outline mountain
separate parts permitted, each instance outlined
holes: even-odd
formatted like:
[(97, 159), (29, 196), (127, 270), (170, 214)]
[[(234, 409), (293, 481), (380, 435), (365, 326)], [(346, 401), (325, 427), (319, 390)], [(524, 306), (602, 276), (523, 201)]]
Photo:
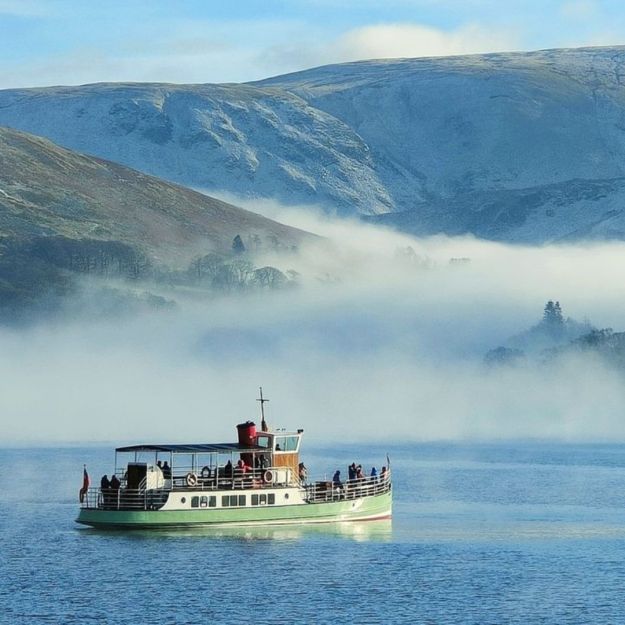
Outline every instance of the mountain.
[(44, 136), (66, 147), (121, 163), (174, 182), (204, 190), (227, 191), (243, 197), (269, 197), (293, 203), (321, 203), (345, 213), (353, 213), (355, 207), (364, 214), (389, 210), (393, 204), (376, 175), (366, 145), (346, 124), (282, 89), (237, 85), (98, 84), (85, 86), (0, 91), (0, 124)]
[(285, 203), (318, 204), (331, 213), (361, 216), (414, 233), (471, 233), (489, 239), (535, 243), (567, 239), (625, 238), (625, 47), (609, 47), (436, 58), (369, 61), (327, 66), (247, 84), (209, 85), (109, 84), (0, 91), (0, 123), (46, 136), (65, 146), (119, 162), (188, 186), (247, 197), (270, 197)]
[(154, 272), (185, 270), (196, 255), (212, 253), (224, 255), (232, 252), (235, 237), (242, 248), (246, 242), (254, 249), (266, 250), (279, 249), (289, 250), (315, 235), (289, 227), (183, 187), (163, 181), (120, 165), (70, 151), (42, 138), (6, 128), (0, 128), (0, 307), (9, 305), (17, 308), (40, 297), (48, 287), (61, 294), (71, 286), (70, 274), (78, 272), (112, 276), (142, 277), (150, 267)]

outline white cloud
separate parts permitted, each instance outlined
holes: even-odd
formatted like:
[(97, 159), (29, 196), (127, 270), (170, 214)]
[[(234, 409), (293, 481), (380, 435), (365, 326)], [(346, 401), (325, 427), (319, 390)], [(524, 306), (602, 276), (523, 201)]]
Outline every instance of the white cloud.
[(570, 0), (562, 4), (560, 8), (560, 14), (564, 17), (568, 19), (579, 21), (597, 17), (599, 13), (599, 3), (595, 0)]
[[(161, 34), (151, 40), (138, 39), (112, 47), (104, 47), (97, 43), (76, 47), (62, 54), (42, 56), (20, 62), (0, 62), (0, 88), (132, 81), (194, 83), (243, 82), (326, 64), (367, 59), (451, 55), (508, 50), (518, 47), (517, 36), (509, 31), (493, 30), (477, 24), (470, 24), (448, 31), (418, 24), (379, 24), (351, 30), (329, 41), (323, 41), (322, 33), (312, 33), (300, 23), (267, 21), (255, 27), (245, 22), (231, 25), (231, 32), (222, 24), (203, 23), (185, 29), (180, 25), (167, 36)], [(245, 33), (253, 29), (256, 33), (260, 28), (264, 36), (246, 37)], [(14, 5), (0, 1), (0, 13)], [(34, 11), (39, 6), (34, 4), (27, 10)]]
[(487, 28), (478, 24), (468, 24), (454, 30), (443, 30), (420, 24), (403, 24), (383, 24), (364, 27), (350, 31), (338, 39), (334, 45), (336, 54), (344, 60), (353, 60), (367, 58), (390, 58), (436, 56), (444, 56), (512, 50), (518, 46), (517, 36), (510, 32), (499, 31)]
[(366, 26), (348, 31), (330, 41), (319, 42), (302, 38), (295, 44), (282, 44), (268, 47), (258, 55), (258, 63), (266, 68), (273, 75), (329, 64), (372, 59), (409, 58), (471, 54), (507, 51), (519, 49), (520, 36), (511, 30), (494, 29), (478, 24), (466, 24), (453, 30), (444, 30), (421, 24), (407, 23), (393, 23)]
[(49, 14), (49, 7), (45, 3), (38, 0), (0, 0), (0, 16), (25, 17), (41, 17)]

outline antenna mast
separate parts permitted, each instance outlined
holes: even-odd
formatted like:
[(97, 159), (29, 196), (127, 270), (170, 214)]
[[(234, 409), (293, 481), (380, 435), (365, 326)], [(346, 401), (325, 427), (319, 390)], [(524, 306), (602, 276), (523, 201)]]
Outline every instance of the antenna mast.
[(260, 402), (261, 410), (261, 431), (266, 432), (268, 431), (268, 427), (265, 420), (264, 409), (264, 403), (270, 400), (263, 398), (263, 394), (262, 387), (259, 387), (260, 393), (260, 398), (256, 400)]

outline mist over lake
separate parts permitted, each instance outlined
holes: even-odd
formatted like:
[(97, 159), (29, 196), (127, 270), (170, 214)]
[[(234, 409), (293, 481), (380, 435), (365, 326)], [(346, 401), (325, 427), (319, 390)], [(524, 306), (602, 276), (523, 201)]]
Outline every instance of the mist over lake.
[(294, 254), (259, 256), (258, 262), (297, 272), (297, 286), (285, 290), (194, 295), (183, 289), (160, 291), (175, 302), (174, 308), (111, 315), (99, 304), (100, 292), (87, 280), (84, 291), (52, 320), (0, 331), (2, 377), (7, 385), (3, 398), (6, 442), (141, 440), (227, 439), (233, 420), (256, 418), (255, 393), (262, 384), (270, 398), (269, 418), (276, 426), (305, 427), (313, 441), (347, 434), (354, 440), (411, 440), (515, 438), (606, 440), (625, 435), (620, 409), (625, 395), (622, 370), (592, 353), (571, 353), (546, 363), (541, 356), (514, 366), (485, 368), (484, 354), (540, 321), (546, 300), (560, 300), (566, 316), (616, 331), (625, 328), (625, 287), (620, 275), (621, 243), (522, 247), (462, 238), (439, 237), (418, 239), (354, 222), (334, 220), (272, 205), (264, 207), (266, 212), (323, 236)]

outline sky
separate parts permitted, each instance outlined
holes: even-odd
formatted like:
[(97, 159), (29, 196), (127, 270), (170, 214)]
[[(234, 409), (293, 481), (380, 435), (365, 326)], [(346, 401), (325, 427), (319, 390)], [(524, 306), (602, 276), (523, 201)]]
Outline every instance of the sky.
[(347, 0), (238, 0), (234, 2), (195, 0), (110, 0), (100, 3), (81, 0), (0, 0), (0, 88), (26, 87), (111, 81), (144, 81), (190, 83), (250, 81), (326, 64), (374, 58), (392, 58), (621, 44), (625, 30), (625, 4), (616, 0)]

